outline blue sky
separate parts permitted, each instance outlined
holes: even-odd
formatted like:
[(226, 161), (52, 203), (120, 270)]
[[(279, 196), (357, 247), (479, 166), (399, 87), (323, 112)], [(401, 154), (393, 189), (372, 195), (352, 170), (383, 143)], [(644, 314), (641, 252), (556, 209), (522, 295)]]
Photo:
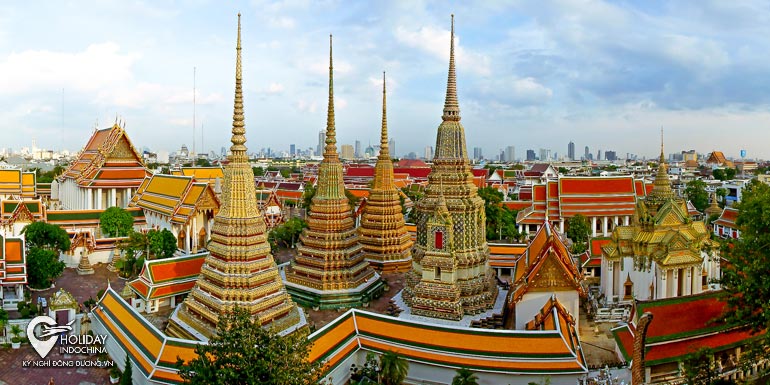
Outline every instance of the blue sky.
[(717, 148), (734, 157), (745, 147), (750, 157), (770, 158), (770, 65), (770, 5), (763, 1), (503, 1), (465, 2), (424, 1), (362, 2), (296, 0), (235, 2), (200, 1), (115, 1), (96, 2), (60, 1), (7, 3), (0, 10), (0, 147), (27, 147), (35, 137), (39, 147), (76, 150), (83, 146), (96, 122), (103, 129), (120, 115), (135, 146), (171, 151), (193, 143), (193, 67), (197, 68), (196, 147), (212, 151), (228, 144), (231, 123), (237, 12), (242, 12), (247, 147), (252, 151), (265, 147), (286, 151), (292, 142), (302, 149), (315, 145), (318, 131), (325, 127), (329, 32), (334, 34), (336, 116), (339, 144), (378, 142), (382, 70), (388, 71), (388, 118), (391, 137), (396, 140), (398, 155), (433, 145), (443, 106), (449, 45), (449, 14), (455, 13), (459, 97), (469, 150), (479, 145), (487, 157), (512, 144), (519, 158), (529, 149), (548, 148), (563, 155), (571, 139), (581, 155), (584, 147), (654, 156), (659, 148), (659, 128), (665, 127), (667, 152), (692, 149), (705, 153)]

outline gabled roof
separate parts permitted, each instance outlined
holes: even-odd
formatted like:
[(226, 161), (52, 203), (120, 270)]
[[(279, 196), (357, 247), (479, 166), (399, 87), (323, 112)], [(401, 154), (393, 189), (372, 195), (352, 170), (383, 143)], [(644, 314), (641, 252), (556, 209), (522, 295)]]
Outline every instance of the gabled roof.
[[(461, 368), (465, 367), (482, 372), (550, 375), (573, 374), (582, 375), (588, 372), (576, 335), (562, 322), (557, 322), (554, 329), (532, 331), (526, 330), (494, 330), (463, 328), (405, 320), (355, 309), (351, 309), (307, 338), (313, 342), (308, 359), (314, 362), (324, 362), (323, 371), (326, 375), (360, 350), (381, 352), (393, 350), (408, 361), (439, 367)], [(159, 383), (181, 383), (175, 364), (178, 357), (187, 362), (194, 358), (197, 342), (169, 337), (144, 318), (112, 289), (108, 287), (94, 312), (94, 321), (125, 350), (143, 376)]]
[(736, 222), (738, 215), (739, 211), (732, 207), (725, 207), (720, 216), (714, 223), (715, 224), (734, 229), (738, 229)]
[(582, 276), (565, 245), (550, 223), (545, 222), (535, 235), (524, 253), (517, 261), (512, 280), (515, 286), (511, 298), (513, 302), (519, 301), (523, 296), (540, 277), (539, 272), (544, 265), (555, 266), (560, 272), (564, 280), (582, 294), (583, 290), (580, 281)]
[(519, 211), (527, 208), (532, 206), (532, 201), (527, 201), (519, 200), (517, 201), (505, 201), (501, 202), (501, 206), (507, 207), (509, 209)]
[(151, 300), (164, 298), (186, 293), (192, 289), (196, 282), (201, 270), (201, 268), (208, 253), (201, 253), (164, 259), (146, 260), (139, 277), (129, 283), (130, 288), (145, 300)]
[(723, 152), (719, 151), (713, 151), (708, 157), (706, 163), (709, 164), (716, 164), (721, 165), (726, 163), (727, 161), (726, 157), (724, 156)]
[(697, 209), (694, 205), (689, 199), (687, 202), (687, 211), (689, 216), (696, 216), (701, 215), (703, 214), (699, 211)]
[(403, 168), (423, 168), (427, 167), (429, 168), (428, 164), (421, 160), (413, 159), (402, 159), (400, 160), (394, 164), (394, 167)]
[[(653, 313), (653, 319), (648, 328), (645, 348), (646, 352), (646, 366), (679, 361), (682, 357), (703, 347), (708, 347), (716, 351), (746, 344), (762, 334), (752, 335), (747, 328), (730, 327), (716, 320), (724, 311), (726, 304), (720, 297), (721, 292), (708, 292), (700, 294), (648, 301), (636, 301), (636, 320), (645, 312)], [(634, 325), (630, 327), (612, 329), (616, 339), (622, 344), (622, 353), (630, 358), (631, 348), (628, 342), (633, 340)]]
[(220, 203), (209, 183), (195, 182), (193, 177), (177, 176), (160, 174), (156, 174), (143, 181), (129, 204), (129, 207), (136, 207), (169, 217), (172, 223), (185, 224), (195, 215), (196, 210), (207, 209), (218, 210)]
[(110, 128), (94, 131), (86, 145), (75, 160), (59, 179), (74, 179), (80, 187), (136, 187), (140, 185), (143, 179), (151, 174), (144, 166), (141, 156), (134, 147), (122, 128), (116, 124)]
[(40, 200), (25, 200), (21, 201), (9, 200), (4, 200), (0, 206), (0, 216), (4, 224), (13, 224), (19, 219), (30, 221), (37, 221), (44, 220), (46, 214), (45, 207)]
[(213, 185), (217, 179), (224, 182), (224, 168), (215, 166), (213, 167), (182, 167), (180, 171), (180, 176), (190, 176), (194, 177), (195, 181), (208, 183)]

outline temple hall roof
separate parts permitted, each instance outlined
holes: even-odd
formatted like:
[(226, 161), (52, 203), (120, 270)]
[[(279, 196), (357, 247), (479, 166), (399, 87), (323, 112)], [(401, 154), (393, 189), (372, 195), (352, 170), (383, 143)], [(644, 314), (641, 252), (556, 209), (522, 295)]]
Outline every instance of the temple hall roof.
[(219, 201), (211, 186), (207, 183), (194, 181), (194, 177), (176, 176), (160, 174), (156, 174), (143, 181), (132, 198), (129, 207), (136, 207), (169, 217), (171, 222), (179, 224), (187, 223), (195, 214), (197, 210), (206, 209), (219, 210)]

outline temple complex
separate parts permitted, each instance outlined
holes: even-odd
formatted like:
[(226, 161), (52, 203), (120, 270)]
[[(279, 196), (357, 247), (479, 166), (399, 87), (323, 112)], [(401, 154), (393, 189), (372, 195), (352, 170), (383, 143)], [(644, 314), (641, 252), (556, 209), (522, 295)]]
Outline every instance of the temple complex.
[(390, 155), (387, 130), (386, 97), (385, 77), (383, 73), (383, 104), (380, 151), (375, 167), (374, 179), (361, 215), (359, 231), (360, 241), (364, 248), (365, 257), (373, 267), (384, 272), (405, 272), (411, 268), (411, 248), (413, 243), (406, 229), (401, 207), (399, 190), (395, 186), (392, 160)]
[(403, 297), (414, 315), (455, 320), (459, 320), (466, 314), (477, 314), (492, 308), (497, 296), (497, 288), (494, 281), (494, 274), (489, 265), (489, 250), (486, 240), (484, 201), (478, 195), (470, 168), (457, 96), (454, 51), (454, 21), (452, 16), (449, 66), (446, 96), (441, 125), (438, 129), (435, 155), (429, 176), (429, 183), (424, 196), (416, 205), (417, 238), (413, 253), (412, 269), (408, 274)]
[(364, 258), (363, 247), (359, 242), (352, 211), (345, 193), (342, 172), (342, 164), (337, 152), (333, 90), (333, 72), (331, 42), (330, 36), (329, 94), (328, 101), (327, 126), (323, 159), (319, 167), (317, 188), (307, 219), (308, 226), (301, 234), (296, 257), (286, 272), (286, 287), (297, 302), (317, 308), (333, 308), (358, 306), (367, 303), (381, 292), (383, 286), (377, 275)]
[(634, 299), (660, 299), (695, 294), (717, 288), (708, 282), (720, 276), (718, 258), (713, 258), (703, 249), (710, 243), (708, 230), (703, 222), (690, 220), (685, 200), (676, 196), (671, 188), (661, 142), (660, 160), (652, 191), (644, 198), (637, 201), (633, 222), (629, 225), (616, 227), (612, 232), (609, 242), (602, 247), (603, 257), (601, 269), (602, 273), (602, 287), (608, 302), (628, 301)]
[(270, 328), (279, 333), (292, 332), (306, 323), (304, 317), (286, 291), (273, 258), (267, 240), (265, 222), (257, 207), (255, 185), (253, 181), (253, 173), (248, 161), (245, 133), (242, 86), (241, 41), (240, 13), (238, 23), (235, 94), (232, 133), (229, 162), (224, 171), (224, 181), (220, 209), (214, 219), (208, 249), (210, 253), (206, 258), (194, 287), (183, 303), (171, 316), (166, 331), (171, 336), (194, 340), (205, 341), (216, 333), (216, 327), (220, 314), (231, 311), (236, 307), (247, 310), (257, 325)]

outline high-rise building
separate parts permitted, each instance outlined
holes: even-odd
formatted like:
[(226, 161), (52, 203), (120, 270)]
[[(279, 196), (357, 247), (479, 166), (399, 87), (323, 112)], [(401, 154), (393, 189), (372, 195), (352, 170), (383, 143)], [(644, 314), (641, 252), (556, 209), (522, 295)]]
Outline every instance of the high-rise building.
[(303, 314), (292, 300), (286, 290), (270, 250), (264, 218), (257, 206), (254, 178), (247, 154), (242, 90), (241, 35), (239, 14), (236, 66), (234, 108), (229, 162), (225, 167), (220, 209), (216, 215), (211, 231), (211, 239), (206, 246), (209, 252), (204, 261), (195, 285), (178, 310), (170, 317), (166, 331), (169, 336), (195, 340), (207, 340), (217, 333), (217, 325), (220, 315), (231, 312), (233, 307), (244, 309), (256, 325), (267, 328), (279, 333), (304, 326), (306, 322)]
[(515, 147), (513, 146), (507, 146), (505, 150), (505, 162), (514, 162), (515, 160)]
[(474, 147), (474, 159), (477, 160), (482, 160), (483, 158), (482, 148), (480, 147)]
[(294, 144), (290, 144), (290, 150), (289, 154), (292, 158), (293, 157), (296, 155), (296, 145)]
[(529, 148), (526, 152), (526, 159), (527, 161), (531, 161), (536, 160), (536, 154), (534, 150), (530, 149)]
[(597, 160), (602, 160), (602, 151), (603, 150), (599, 149), (597, 151), (597, 156), (596, 160), (599, 161)]
[(354, 159), (354, 149), (352, 145), (346, 144), (341, 145), (340, 156), (342, 159), (349, 160)]
[(424, 152), (424, 158), (427, 160), (432, 160), (434, 156), (433, 153), (433, 147), (431, 146), (426, 146)]
[(415, 208), (418, 217), (412, 268), (407, 275), (403, 297), (413, 315), (458, 320), (467, 314), (479, 314), (493, 307), (497, 296), (497, 287), (494, 274), (489, 265), (489, 249), (486, 239), (484, 200), (478, 195), (470, 168), (457, 95), (454, 53), (454, 26), (452, 22), (449, 67), (446, 96), (441, 123), (437, 131), (436, 151), (424, 197), (417, 201)]
[(584, 157), (585, 160), (591, 160), (592, 157), (591, 156), (590, 151), (588, 146), (585, 146)]
[(355, 143), (354, 154), (355, 158), (360, 158), (362, 154), (361, 153), (361, 142), (358, 140), (356, 140)]
[(611, 150), (607, 150), (605, 153), (606, 160), (611, 161), (616, 161), (617, 159), (617, 157), (616, 152)]
[(539, 157), (540, 161), (550, 161), (551, 159), (551, 150), (541, 148), (539, 151)]
[(568, 145), (568, 160), (575, 160), (575, 146), (574, 142), (570, 141)]
[(322, 130), (321, 130), (318, 135), (318, 143), (316, 149), (316, 156), (322, 156), (324, 151), (326, 135), (326, 131)]
[(396, 144), (394, 139), (390, 139), (388, 144), (389, 150), (388, 152), (389, 156), (396, 158), (398, 158), (398, 156), (396, 150)]
[(690, 150), (688, 151), (682, 151), (682, 160), (686, 162), (687, 161), (696, 161), (698, 160), (698, 156), (695, 150)]

